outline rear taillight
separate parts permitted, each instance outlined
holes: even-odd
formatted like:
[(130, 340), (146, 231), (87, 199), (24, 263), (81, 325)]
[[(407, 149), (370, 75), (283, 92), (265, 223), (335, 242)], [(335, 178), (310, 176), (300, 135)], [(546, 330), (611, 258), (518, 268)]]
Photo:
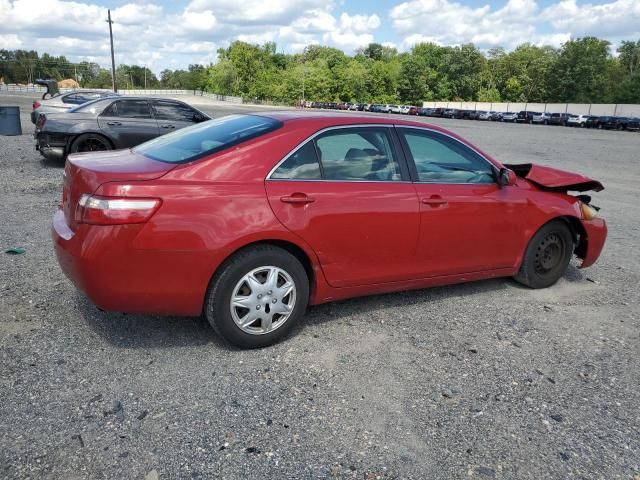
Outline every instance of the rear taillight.
[(108, 225), (135, 224), (144, 223), (150, 219), (157, 210), (161, 204), (161, 199), (152, 198), (107, 197), (85, 194), (79, 200), (75, 213), (75, 219), (77, 223), (97, 225)]
[(42, 114), (40, 114), (36, 122), (36, 128), (40, 129), (45, 125), (46, 121), (46, 116)]
[(33, 110), (34, 110), (40, 107), (41, 105), (41, 103), (37, 101), (34, 101), (32, 105)]

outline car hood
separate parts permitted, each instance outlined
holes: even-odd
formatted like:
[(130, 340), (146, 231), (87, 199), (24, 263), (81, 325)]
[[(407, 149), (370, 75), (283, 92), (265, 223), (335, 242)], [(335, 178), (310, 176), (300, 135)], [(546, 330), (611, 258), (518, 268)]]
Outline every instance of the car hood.
[(533, 164), (514, 164), (505, 166), (513, 171), (518, 177), (526, 179), (540, 188), (545, 190), (558, 191), (578, 191), (580, 192), (592, 190), (597, 192), (604, 189), (603, 185), (599, 182), (583, 175), (546, 166)]

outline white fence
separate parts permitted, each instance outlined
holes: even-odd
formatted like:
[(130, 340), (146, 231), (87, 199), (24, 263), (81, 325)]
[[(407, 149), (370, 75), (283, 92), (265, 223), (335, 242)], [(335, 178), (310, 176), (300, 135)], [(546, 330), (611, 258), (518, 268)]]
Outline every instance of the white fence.
[(479, 110), (509, 112), (517, 112), (525, 110), (542, 112), (563, 113), (580, 114), (604, 116), (630, 116), (628, 117), (640, 116), (640, 105), (632, 104), (580, 104), (558, 103), (501, 103), (479, 102), (423, 102), (423, 107), (430, 108), (448, 108), (468, 110)]
[[(220, 95), (196, 90), (174, 89), (119, 89), (118, 92), (123, 95), (191, 95), (207, 97), (219, 101), (234, 103), (243, 103), (242, 98), (240, 97)], [(44, 93), (48, 90), (45, 87), (37, 85), (26, 85), (0, 84), (0, 92), (23, 92)], [(60, 88), (60, 93), (66, 93), (75, 90), (71, 88)], [(110, 91), (107, 89), (91, 89), (97, 90)]]

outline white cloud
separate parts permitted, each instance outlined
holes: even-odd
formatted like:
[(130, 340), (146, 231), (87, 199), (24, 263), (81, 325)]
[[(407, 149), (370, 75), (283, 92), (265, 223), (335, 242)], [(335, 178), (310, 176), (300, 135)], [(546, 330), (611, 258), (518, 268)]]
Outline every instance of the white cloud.
[[(275, 41), (279, 51), (298, 52), (308, 45), (320, 43), (338, 47), (350, 53), (368, 43), (382, 39), (399, 49), (406, 49), (419, 42), (429, 41), (444, 45), (472, 42), (483, 48), (503, 46), (509, 49), (525, 41), (559, 46), (572, 37), (595, 35), (616, 42), (623, 38), (640, 38), (640, 0), (552, 0), (551, 4), (543, 8), (534, 0), (500, 0), (500, 5), (469, 6), (469, 0), (401, 0), (389, 11), (381, 11), (378, 3), (370, 2), (369, 10), (356, 13), (344, 11), (345, 0), (182, 0), (184, 7), (164, 8), (162, 0), (121, 0), (122, 4), (112, 10), (116, 63), (146, 64), (156, 72), (168, 67), (185, 67), (190, 63), (215, 61), (217, 49), (237, 39), (259, 43)], [(0, 0), (0, 48), (24, 48), (64, 56), (73, 61), (91, 59), (105, 66), (110, 65), (106, 6), (91, 3), (106, 0), (45, 0), (25, 0)]]
[(617, 0), (601, 4), (578, 4), (576, 0), (560, 0), (543, 9), (533, 0), (509, 0), (499, 8), (486, 5), (476, 8), (451, 0), (410, 0), (397, 5), (389, 11), (394, 29), (402, 41), (402, 47), (406, 49), (419, 42), (431, 42), (447, 45), (453, 45), (472, 42), (481, 48), (500, 46), (510, 49), (524, 42), (558, 46), (572, 38), (590, 35), (608, 39), (615, 42), (623, 38), (637, 38), (640, 34), (640, 0)]

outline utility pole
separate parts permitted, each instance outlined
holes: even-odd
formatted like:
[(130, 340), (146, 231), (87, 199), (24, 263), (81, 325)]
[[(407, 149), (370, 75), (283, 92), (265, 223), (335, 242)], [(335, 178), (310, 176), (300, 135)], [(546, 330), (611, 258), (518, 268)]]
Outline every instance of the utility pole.
[(109, 24), (110, 42), (111, 52), (112, 74), (112, 88), (114, 93), (117, 92), (115, 63), (113, 42), (112, 25), (113, 21), (111, 20), (110, 9), (108, 11), (108, 18), (107, 23)]

